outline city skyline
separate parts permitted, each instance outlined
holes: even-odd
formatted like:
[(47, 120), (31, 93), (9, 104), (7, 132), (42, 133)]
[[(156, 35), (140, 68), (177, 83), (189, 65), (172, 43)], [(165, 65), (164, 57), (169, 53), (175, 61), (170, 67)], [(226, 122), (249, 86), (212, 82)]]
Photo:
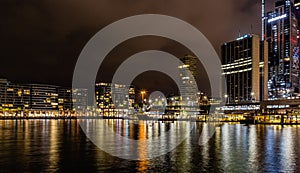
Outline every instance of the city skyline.
[(199, 172), (300, 172), (300, 154), (298, 136), (300, 139), (300, 0), (228, 0), (224, 1), (174, 0), (151, 1), (147, 0), (130, 1), (126, 0), (1, 0), (0, 5), (1, 35), (0, 92), (0, 172)]
[[(219, 52), (220, 46), (224, 41), (233, 39), (241, 33), (260, 33), (260, 11), (261, 6), (260, 1), (252, 1), (246, 0), (237, 2), (233, 0), (219, 3), (192, 1), (182, 2), (178, 1), (148, 2), (142, 2), (131, 4), (124, 2), (115, 3), (107, 1), (95, 2), (87, 1), (83, 2), (71, 3), (67, 1), (61, 2), (52, 1), (34, 2), (27, 2), (17, 3), (13, 1), (2, 1), (3, 5), (1, 11), (6, 18), (3, 20), (4, 26), (1, 31), (3, 40), (2, 44), (3, 50), (2, 56), (3, 61), (0, 66), (2, 72), (1, 77), (7, 78), (14, 82), (23, 83), (48, 83), (65, 86), (70, 86), (74, 67), (77, 59), (81, 50), (88, 40), (99, 30), (110, 23), (128, 16), (146, 13), (160, 13), (177, 17), (190, 23), (203, 32), (212, 43), (215, 49)], [(97, 82), (109, 82), (113, 75), (114, 70), (127, 58), (133, 54), (143, 50), (154, 49), (166, 51), (171, 53), (178, 57), (191, 53), (187, 48), (173, 41), (162, 38), (146, 36), (146, 37), (133, 38), (121, 44), (110, 53), (98, 73), (102, 77), (98, 77)], [(175, 86), (167, 77), (161, 74), (146, 73), (137, 78), (135, 85), (142, 88), (144, 86), (151, 88), (164, 85), (169, 87), (163, 90), (169, 90)], [(207, 77), (201, 65), (198, 63), (198, 74), (205, 74), (199, 75), (198, 80), (207, 81)], [(141, 77), (152, 78), (160, 78), (155, 83), (142, 80)], [(200, 89), (209, 92), (209, 85), (203, 81)], [(266, 2), (266, 10), (270, 9), (274, 6), (270, 2)], [(78, 16), (75, 10), (80, 11), (84, 15)], [(107, 9), (113, 9), (113, 14)], [(45, 13), (40, 11), (45, 9)]]

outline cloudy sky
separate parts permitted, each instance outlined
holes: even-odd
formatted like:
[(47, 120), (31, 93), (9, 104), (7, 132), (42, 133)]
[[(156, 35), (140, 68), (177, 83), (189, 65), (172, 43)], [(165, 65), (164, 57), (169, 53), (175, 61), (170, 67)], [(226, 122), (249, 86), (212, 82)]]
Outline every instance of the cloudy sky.
[[(82, 0), (1, 0), (0, 4), (1, 22), (0, 32), (1, 36), (1, 50), (0, 77), (9, 79), (11, 81), (19, 83), (46, 83), (66, 86), (71, 85), (73, 71), (78, 57), (83, 47), (92, 36), (108, 24), (123, 18), (134, 15), (151, 13), (168, 15), (176, 17), (186, 21), (198, 28), (210, 41), (218, 53), (220, 45), (226, 41), (232, 40), (237, 37), (240, 30), (241, 34), (252, 32), (260, 35), (261, 22), (260, 13), (261, 9), (261, 0), (218, 0), (212, 1), (198, 0)], [(109, 82), (118, 66), (127, 58), (136, 53), (144, 50), (155, 49), (169, 52), (179, 57), (189, 53), (191, 53), (181, 45), (171, 40), (155, 37), (145, 37), (133, 38), (124, 42), (114, 49), (106, 58), (98, 73), (103, 75), (97, 79), (100, 81)], [(174, 89), (174, 83), (166, 76), (159, 73), (147, 73), (139, 75), (134, 82), (137, 86), (152, 89), (158, 86), (164, 86), (165, 91)], [(199, 70), (201, 75), (197, 77), (200, 80), (206, 81), (206, 77), (205, 73), (200, 66)], [(201, 90), (208, 90), (206, 82), (202, 82)], [(267, 9), (271, 9), (273, 5), (274, 1), (270, 0), (267, 5)]]

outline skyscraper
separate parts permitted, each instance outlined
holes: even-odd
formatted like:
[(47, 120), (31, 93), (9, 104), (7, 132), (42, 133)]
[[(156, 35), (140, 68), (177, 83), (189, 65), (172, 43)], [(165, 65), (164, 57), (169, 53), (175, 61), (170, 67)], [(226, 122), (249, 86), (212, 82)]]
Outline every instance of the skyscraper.
[(225, 97), (227, 103), (241, 103), (246, 102), (257, 101), (265, 99), (267, 96), (266, 89), (263, 87), (266, 86), (267, 80), (265, 71), (267, 71), (267, 54), (263, 51), (267, 43), (263, 41), (261, 43), (259, 36), (251, 34), (247, 34), (232, 41), (224, 43), (221, 48), (222, 64), (223, 75), (225, 75), (226, 81), (226, 90), (224, 91)]
[(179, 71), (180, 83), (179, 90), (180, 88), (180, 109), (181, 115), (193, 115), (198, 114), (200, 110), (199, 108), (198, 101), (199, 99), (197, 94), (198, 90), (196, 82), (197, 70), (197, 57), (190, 55), (186, 55), (184, 56), (179, 58), (182, 64), (181, 63), (178, 67)]
[(196, 88), (196, 84), (192, 82), (195, 82), (196, 80), (197, 70), (197, 58), (193, 56), (189, 55), (184, 55), (186, 56), (180, 57), (180, 61), (184, 64), (182, 64), (178, 66), (181, 83), (180, 83), (181, 85), (179, 86), (187, 95), (191, 97), (195, 95), (194, 91), (198, 91), (198, 88)]
[(269, 99), (285, 98), (299, 93), (299, 57), (298, 36), (297, 38), (298, 32), (297, 7), (295, 5), (293, 0), (280, 0), (275, 3), (275, 7), (274, 11), (268, 12), (265, 17), (265, 32), (264, 37), (268, 44), (269, 55), (268, 62), (268, 91)]

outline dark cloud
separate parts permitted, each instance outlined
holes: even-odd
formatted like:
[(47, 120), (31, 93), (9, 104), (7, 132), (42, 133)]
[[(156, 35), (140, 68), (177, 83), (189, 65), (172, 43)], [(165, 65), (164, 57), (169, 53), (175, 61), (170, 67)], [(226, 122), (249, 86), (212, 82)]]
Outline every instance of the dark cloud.
[[(1, 40), (1, 52), (0, 75), (13, 81), (24, 82), (36, 82), (49, 83), (61, 85), (70, 85), (75, 64), (81, 50), (89, 39), (98, 31), (105, 26), (117, 20), (130, 16), (139, 14), (152, 13), (164, 14), (176, 17), (186, 21), (193, 25), (206, 35), (218, 53), (221, 43), (233, 39), (238, 36), (239, 30), (242, 34), (251, 32), (259, 34), (261, 26), (260, 9), (260, 0), (237, 0), (215, 1), (183, 0), (96, 0), (28, 0), (24, 1), (14, 0), (1, 0), (0, 4), (1, 22), (0, 32)], [(126, 44), (122, 44), (115, 49), (107, 58), (106, 65), (98, 72), (106, 74), (107, 77), (98, 79), (108, 80), (112, 76), (113, 72), (122, 61), (131, 55), (140, 51), (151, 49), (165, 50), (177, 56), (182, 56), (187, 53), (189, 53), (187, 49), (180, 45), (169, 40), (148, 37), (129, 40)], [(203, 75), (198, 78), (205, 80), (207, 76)], [(267, 8), (271, 8), (269, 3)], [(207, 85), (202, 88), (207, 89)]]

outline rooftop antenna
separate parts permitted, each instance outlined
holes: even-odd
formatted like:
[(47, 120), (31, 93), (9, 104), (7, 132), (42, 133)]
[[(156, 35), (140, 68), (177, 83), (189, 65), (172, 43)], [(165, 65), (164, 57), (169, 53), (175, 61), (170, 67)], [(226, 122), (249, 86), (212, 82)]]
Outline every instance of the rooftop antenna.
[(264, 34), (265, 30), (264, 32), (265, 22), (265, 13), (264, 15), (265, 11), (265, 0), (262, 0), (262, 29), (261, 38), (263, 42), (265, 38), (264, 39), (265, 35), (264, 37), (265, 32)]

